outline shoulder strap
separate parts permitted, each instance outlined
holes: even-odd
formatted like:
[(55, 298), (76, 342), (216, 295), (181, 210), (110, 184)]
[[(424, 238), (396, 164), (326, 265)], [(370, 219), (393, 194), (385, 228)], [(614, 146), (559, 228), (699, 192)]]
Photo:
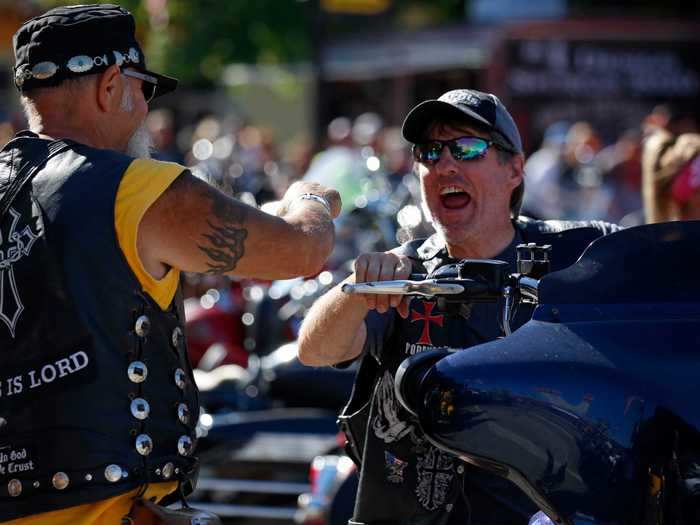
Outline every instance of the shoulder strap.
[(46, 164), (50, 159), (72, 147), (68, 142), (60, 140), (50, 142), (47, 146), (47, 153), (44, 159), (38, 163), (33, 165), (27, 163), (22, 166), (16, 176), (8, 186), (7, 190), (0, 200), (0, 220), (4, 216), (15, 198), (20, 191)]

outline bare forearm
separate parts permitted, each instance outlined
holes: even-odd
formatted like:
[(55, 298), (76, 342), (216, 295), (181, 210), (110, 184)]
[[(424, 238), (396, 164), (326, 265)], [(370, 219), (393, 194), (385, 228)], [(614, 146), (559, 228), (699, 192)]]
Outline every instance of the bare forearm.
[(340, 203), (336, 203), (332, 213), (316, 201), (299, 199), (291, 209), (287, 201), (278, 216), (265, 213), (227, 196), (187, 173), (183, 173), (146, 213), (139, 228), (139, 252), (144, 262), (153, 261), (183, 270), (203, 273), (248, 276), (269, 279), (278, 279), (315, 274), (321, 269), (333, 246), (334, 231), (331, 219), (337, 213)]
[(271, 216), (252, 209), (221, 194), (209, 192), (208, 196), (212, 201), (209, 224), (211, 229), (199, 245), (199, 249), (207, 256), (208, 273), (223, 273), (273, 279), (280, 279), (313, 274), (319, 272), (333, 247), (334, 231), (329, 212), (320, 204), (312, 200), (299, 200), (284, 208), (279, 216)]
[[(372, 295), (348, 295), (341, 292), (342, 282), (316, 302), (304, 321), (299, 338), (299, 357), (303, 364), (315, 366), (334, 364), (355, 358), (362, 352), (367, 336), (367, 329), (364, 320), (370, 309), (383, 313), (394, 307), (401, 317), (407, 318), (409, 298), (398, 296)], [(382, 280), (403, 279), (409, 277), (412, 265), (409, 257), (388, 252), (361, 254), (355, 262), (355, 272), (344, 282), (360, 282)]]
[(330, 365), (349, 360), (358, 356), (362, 350), (366, 337), (366, 329), (364, 321), (368, 311), (365, 299), (361, 296), (352, 296), (340, 292), (342, 284), (337, 286), (316, 301), (304, 320), (299, 336), (299, 358), (302, 363), (312, 366), (319, 366)]

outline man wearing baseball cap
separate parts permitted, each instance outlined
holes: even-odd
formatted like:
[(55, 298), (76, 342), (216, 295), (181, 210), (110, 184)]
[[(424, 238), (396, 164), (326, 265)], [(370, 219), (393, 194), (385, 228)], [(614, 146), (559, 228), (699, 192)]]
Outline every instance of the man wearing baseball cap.
[[(332, 249), (334, 235), (332, 221), (341, 208), (338, 192), (314, 183), (297, 183), (275, 207), (276, 215), (267, 214), (220, 193), (177, 164), (151, 160), (144, 125), (149, 99), (173, 91), (178, 81), (149, 70), (136, 37), (132, 14), (115, 5), (80, 5), (53, 9), (24, 23), (14, 36), (14, 78), (30, 126), (0, 150), (0, 521), (21, 524), (155, 523), (166, 510), (151, 503), (189, 492), (198, 466), (194, 454), (199, 405), (183, 331), (184, 318), (179, 284), (181, 271), (250, 276), (272, 279), (317, 273)], [(198, 515), (197, 523), (213, 523), (212, 517)]]
[[(342, 294), (340, 285), (318, 300), (305, 319), (299, 338), (299, 357), (310, 366), (343, 365), (358, 358), (362, 360), (351, 399), (339, 418), (348, 438), (348, 452), (359, 465), (359, 486), (351, 524), (524, 524), (538, 510), (509, 482), (466, 464), (431, 445), (412, 418), (396, 401), (393, 379), (398, 366), (407, 357), (426, 350), (443, 347), (464, 349), (500, 337), (497, 305), (475, 304), (443, 311), (436, 301), (389, 296)], [(516, 272), (516, 246), (521, 243), (552, 244), (551, 261), (554, 270), (573, 264), (590, 241), (616, 228), (606, 223), (542, 222), (518, 216), (524, 188), (522, 141), (515, 123), (507, 109), (495, 95), (466, 88), (447, 92), (435, 100), (424, 101), (409, 112), (403, 124), (403, 136), (413, 144), (415, 171), (420, 180), (423, 207), (437, 232), (429, 238), (411, 241), (390, 252), (361, 254), (355, 261), (354, 272), (345, 282), (405, 279), (412, 273), (437, 274), (444, 265), (466, 258), (492, 258), (509, 262), (511, 272)], [(575, 243), (561, 243), (559, 231), (583, 227)], [(521, 306), (512, 326), (519, 327), (531, 317), (532, 310)]]

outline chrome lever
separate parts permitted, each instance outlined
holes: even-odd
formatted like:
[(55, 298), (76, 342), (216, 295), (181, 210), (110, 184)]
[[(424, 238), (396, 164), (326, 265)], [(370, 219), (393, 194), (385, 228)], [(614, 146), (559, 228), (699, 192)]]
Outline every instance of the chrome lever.
[(413, 281), (405, 280), (395, 280), (391, 281), (376, 281), (361, 283), (346, 283), (341, 287), (341, 291), (348, 294), (407, 295), (419, 295), (429, 297), (440, 295), (455, 295), (463, 293), (466, 289), (462, 286), (454, 283), (442, 283), (436, 280)]

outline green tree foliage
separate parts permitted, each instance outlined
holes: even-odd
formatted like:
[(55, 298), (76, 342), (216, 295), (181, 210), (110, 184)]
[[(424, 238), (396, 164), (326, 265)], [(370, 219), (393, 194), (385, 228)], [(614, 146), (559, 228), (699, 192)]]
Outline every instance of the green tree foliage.
[[(463, 19), (464, 0), (392, 0), (392, 7), (379, 16), (356, 16), (322, 13), (319, 18), (319, 0), (98, 0), (98, 3), (118, 3), (133, 13), (137, 22), (138, 37), (145, 49), (150, 67), (178, 78), (185, 84), (196, 87), (207, 87), (217, 82), (225, 65), (233, 63), (258, 64), (280, 64), (311, 61), (319, 33), (327, 40), (368, 31), (386, 30), (395, 26), (412, 27), (453, 22)], [(37, 0), (40, 11), (59, 5), (85, 3), (85, 0)]]
[[(117, 3), (130, 10), (136, 16), (139, 38), (145, 48), (150, 66), (179, 78), (187, 85), (205, 87), (217, 82), (225, 65), (233, 63), (258, 64), (279, 64), (311, 61), (315, 55), (314, 45), (364, 33), (376, 33), (395, 29), (408, 30), (463, 22), (470, 0), (392, 0), (390, 9), (376, 16), (359, 16), (325, 13), (319, 14), (319, 0), (33, 0), (38, 12), (59, 5), (83, 3), (90, 1)], [(677, 14), (678, 6), (687, 4), (687, 0), (669, 0), (660, 8), (657, 0), (626, 0), (623, 4), (638, 8), (637, 14)], [(569, 8), (576, 14), (608, 14), (610, 3), (603, 0), (568, 0)], [(699, 3), (690, 12), (699, 13)]]
[(168, 25), (158, 23), (157, 17), (149, 16), (150, 33), (148, 37), (148, 50), (155, 66), (174, 75), (191, 85), (205, 85), (215, 82), (220, 76), (223, 67), (230, 63), (251, 63), (274, 64), (307, 60), (309, 53), (307, 5), (298, 1), (284, 0), (258, 0), (252, 1), (230, 0), (168, 0)]
[[(216, 82), (224, 65), (231, 63), (257, 63), (272, 64), (307, 60), (310, 53), (308, 14), (311, 4), (294, 0), (112, 0), (97, 3), (118, 3), (133, 13), (137, 21), (139, 39), (144, 47), (148, 58), (149, 66), (180, 78), (183, 83), (195, 86), (205, 86)], [(39, 4), (43, 10), (59, 5), (87, 3), (83, 1), (40, 0)]]

